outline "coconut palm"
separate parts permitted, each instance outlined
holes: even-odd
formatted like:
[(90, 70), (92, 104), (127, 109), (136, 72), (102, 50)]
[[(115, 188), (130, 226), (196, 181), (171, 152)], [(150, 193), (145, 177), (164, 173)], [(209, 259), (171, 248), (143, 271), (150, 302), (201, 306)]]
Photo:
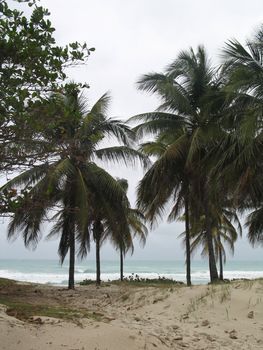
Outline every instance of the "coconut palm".
[(261, 242), (262, 234), (262, 225), (260, 215), (263, 205), (262, 173), (263, 167), (262, 153), (263, 149), (263, 108), (263, 28), (261, 27), (254, 37), (243, 45), (237, 40), (228, 41), (224, 49), (224, 70), (227, 83), (225, 89), (231, 104), (230, 113), (227, 115), (230, 132), (220, 147), (221, 158), (217, 170), (230, 181), (235, 189), (236, 200), (242, 213), (250, 212), (246, 224), (249, 229), (249, 240), (254, 245)]
[[(226, 253), (225, 246), (227, 246), (232, 254), (234, 254), (234, 246), (238, 236), (242, 234), (242, 228), (236, 213), (232, 208), (214, 208), (213, 212), (212, 227), (213, 242), (214, 244), (216, 260), (219, 262), (219, 279), (223, 281), (223, 265), (226, 261)], [(191, 234), (192, 238), (191, 248), (191, 252), (193, 252), (199, 248), (202, 247), (201, 255), (205, 257), (208, 255), (208, 249), (206, 237), (205, 232), (205, 217), (201, 216), (199, 220), (195, 222), (192, 226), (192, 230)]]
[[(134, 250), (133, 239), (138, 238), (141, 244), (145, 246), (148, 230), (145, 224), (145, 218), (143, 214), (139, 209), (135, 209), (130, 207), (130, 202), (126, 209), (126, 217), (128, 225), (127, 230), (123, 231), (118, 228), (121, 226), (115, 225), (115, 230), (110, 230), (109, 227), (106, 230), (106, 235), (111, 241), (120, 254), (120, 280), (123, 281), (124, 273), (123, 275), (124, 267), (124, 258), (127, 252), (131, 250), (132, 254)], [(125, 179), (116, 179), (127, 195), (128, 187), (128, 181)]]
[(190, 245), (190, 224), (189, 220), (190, 210), (190, 175), (185, 172), (185, 161), (182, 155), (178, 154), (176, 158), (173, 151), (177, 149), (175, 145), (169, 145), (170, 140), (166, 139), (166, 134), (158, 136), (156, 141), (142, 144), (140, 150), (149, 156), (154, 156), (158, 158), (151, 168), (145, 175), (139, 186), (138, 193), (138, 199), (143, 198), (143, 202), (138, 200), (138, 205), (142, 207), (146, 214), (146, 218), (154, 225), (158, 216), (162, 219), (164, 207), (169, 203), (172, 198), (175, 203), (173, 206), (168, 219), (171, 222), (180, 217), (181, 212), (184, 211), (185, 225), (185, 240), (186, 262), (186, 274), (187, 286), (191, 285), (191, 268)]
[[(41, 236), (41, 224), (46, 220), (54, 220), (55, 222), (48, 236), (60, 235), (60, 240), (58, 252), (62, 263), (69, 251), (69, 288), (74, 288), (75, 243), (79, 243), (81, 253), (89, 249), (90, 239), (90, 225), (92, 218), (92, 209), (95, 205), (103, 207), (113, 204), (122, 220), (124, 227), (126, 219), (123, 204), (126, 199), (125, 193), (120, 185), (102, 168), (95, 163), (96, 160), (109, 160), (129, 162), (133, 162), (135, 158), (146, 160), (139, 153), (130, 147), (130, 137), (132, 133), (126, 125), (117, 120), (108, 119), (106, 114), (110, 98), (108, 94), (104, 94), (91, 109), (88, 109), (86, 101), (71, 84), (65, 94), (55, 93), (38, 112), (54, 116), (54, 123), (48, 126), (44, 138), (54, 144), (54, 152), (47, 163), (34, 167), (11, 180), (3, 187), (2, 191), (12, 188), (21, 188), (28, 189), (27, 195), (19, 209), (15, 211), (14, 215), (10, 223), (8, 233), (9, 238), (22, 234), (26, 246), (37, 244)], [(99, 144), (106, 137), (114, 137), (121, 142), (122, 146), (99, 148)]]
[[(90, 230), (86, 231), (89, 236), (89, 231), (92, 232), (96, 250), (96, 284), (101, 285), (101, 264), (100, 253), (101, 247), (108, 238), (117, 242), (121, 242), (124, 248), (128, 250), (132, 242), (130, 233), (129, 222), (127, 218), (127, 210), (129, 210), (129, 202), (126, 196), (126, 192), (121, 184), (120, 188), (123, 193), (123, 197), (120, 202), (115, 203), (113, 202), (106, 202), (103, 197), (103, 193), (101, 198), (96, 197), (90, 212), (91, 214), (89, 222)], [(87, 255), (87, 251), (85, 242), (87, 237), (83, 236), (83, 241), (80, 247), (79, 253), (82, 258)], [(120, 185), (119, 181), (114, 179), (118, 187)], [(119, 211), (120, 206), (123, 210)]]
[[(98, 206), (94, 207), (91, 222), (91, 228), (96, 248), (96, 282), (99, 286), (101, 282), (100, 275), (101, 277), (100, 260), (100, 249), (102, 245), (106, 240), (110, 240), (113, 244), (120, 252), (120, 280), (123, 280), (123, 262), (125, 254), (131, 249), (132, 253), (134, 248), (133, 243), (133, 237), (139, 237), (140, 241), (145, 245), (146, 237), (148, 232), (146, 227), (144, 224), (145, 219), (142, 213), (137, 209), (132, 209), (126, 196), (128, 188), (128, 182), (124, 179), (117, 179), (116, 181), (121, 187), (124, 193), (123, 200), (123, 204), (124, 212), (119, 212), (117, 208), (114, 207), (116, 203), (109, 203), (109, 205)], [(85, 242), (83, 245), (84, 250), (80, 249), (82, 257), (86, 255)], [(99, 205), (100, 201), (98, 201)]]
[[(162, 103), (155, 112), (147, 113), (136, 116), (132, 119), (141, 122), (135, 129), (139, 138), (146, 134), (157, 135), (159, 141), (164, 138), (167, 148), (150, 170), (146, 174), (139, 186), (138, 195), (138, 204), (146, 213), (146, 217), (152, 220), (163, 214), (164, 208), (170, 199), (175, 200), (174, 213), (174, 219), (178, 214), (178, 210), (185, 206), (185, 212), (189, 214), (189, 202), (195, 197), (195, 202), (199, 204), (191, 207), (191, 214), (200, 217), (200, 211), (206, 213), (206, 236), (209, 252), (209, 266), (211, 283), (218, 279), (211, 228), (210, 215), (211, 190), (213, 180), (210, 175), (210, 168), (206, 160), (213, 151), (217, 140), (224, 136), (219, 122), (223, 106), (222, 99), (218, 98), (211, 102), (215, 93), (219, 91), (222, 83), (220, 76), (211, 65), (204, 48), (199, 46), (196, 53), (191, 49), (187, 51), (182, 51), (174, 62), (168, 66), (164, 74), (154, 73), (143, 76), (138, 83), (139, 89), (156, 94), (161, 99)], [(187, 237), (187, 268), (189, 276), (190, 245)], [(186, 232), (190, 231), (188, 226)], [(188, 275), (188, 285), (190, 280)], [(188, 218), (188, 214), (184, 217)]]
[[(93, 201), (93, 205), (90, 211), (89, 227), (86, 232), (87, 238), (84, 234), (82, 237), (79, 252), (80, 257), (82, 258), (86, 257), (88, 250), (86, 245), (86, 241), (89, 237), (90, 232), (92, 232), (93, 239), (95, 243), (96, 269), (96, 284), (99, 286), (101, 283), (101, 260), (100, 255), (101, 247), (105, 241), (109, 238), (110, 235), (114, 235), (120, 229), (121, 235), (117, 238), (123, 240), (125, 244), (130, 245), (129, 236), (127, 233), (129, 231), (128, 224), (126, 217), (126, 209), (128, 208), (129, 204), (126, 193), (116, 180), (114, 179), (115, 182), (119, 187), (123, 193), (123, 197), (120, 202), (106, 202), (103, 197), (103, 193), (100, 194), (101, 198), (96, 195), (96, 200)], [(123, 210), (119, 211), (120, 203)]]

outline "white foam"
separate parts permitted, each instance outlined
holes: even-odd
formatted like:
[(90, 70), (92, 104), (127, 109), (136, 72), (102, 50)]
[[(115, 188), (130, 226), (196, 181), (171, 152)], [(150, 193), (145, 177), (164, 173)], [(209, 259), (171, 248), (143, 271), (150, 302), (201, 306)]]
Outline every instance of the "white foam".
[[(4, 270), (0, 270), (0, 277), (12, 279), (19, 281), (48, 284), (66, 284), (68, 280), (68, 273), (25, 273), (14, 271)], [(230, 279), (234, 279), (245, 278), (252, 279), (256, 278), (263, 277), (263, 271), (224, 271), (224, 278)], [(137, 274), (140, 278), (157, 279), (162, 277), (180, 281), (185, 281), (185, 273), (170, 273), (160, 274), (153, 272), (149, 273), (137, 273), (133, 274), (134, 278)], [(209, 271), (200, 271), (192, 273), (192, 279), (193, 283), (205, 283), (209, 282)], [(85, 272), (78, 273), (76, 270), (75, 277), (75, 281), (78, 282), (82, 281), (86, 279), (91, 280), (96, 280), (96, 273), (83, 273)], [(116, 280), (120, 277), (119, 273), (101, 273), (101, 280), (103, 281)], [(124, 273), (124, 277), (128, 278), (132, 274), (128, 273)]]
[(4, 278), (14, 279), (14, 280), (26, 282), (41, 283), (46, 284), (44, 283), (57, 284), (63, 284), (68, 279), (68, 275), (67, 274), (63, 274), (43, 273), (26, 273), (16, 272), (12, 271), (0, 270), (0, 276)]
[(224, 277), (228, 279), (235, 279), (245, 278), (252, 279), (259, 278), (263, 277), (263, 271), (225, 271), (224, 273)]

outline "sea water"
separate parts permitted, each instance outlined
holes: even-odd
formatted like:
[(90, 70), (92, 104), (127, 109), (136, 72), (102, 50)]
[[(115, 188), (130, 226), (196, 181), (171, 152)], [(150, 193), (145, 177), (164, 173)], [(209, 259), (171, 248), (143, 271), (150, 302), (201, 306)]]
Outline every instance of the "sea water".
[[(0, 260), (0, 277), (14, 279), (20, 281), (40, 283), (46, 283), (54, 285), (63, 285), (67, 284), (68, 274), (68, 263), (67, 261), (61, 266), (58, 260), (22, 260), (8, 259)], [(127, 259), (124, 263), (124, 276), (127, 277), (137, 275), (142, 278), (156, 278), (163, 277), (185, 282), (185, 265), (184, 261), (163, 261), (137, 260)], [(224, 267), (224, 278), (228, 279), (245, 278), (251, 279), (256, 278), (263, 277), (263, 261), (243, 261), (229, 260)], [(82, 260), (81, 262), (77, 261), (75, 268), (75, 280), (78, 282), (88, 279), (95, 280), (96, 276), (95, 261)], [(192, 280), (193, 284), (203, 284), (209, 282), (209, 273), (207, 260), (197, 260), (192, 262), (191, 270)], [(119, 279), (119, 261), (103, 260), (101, 263), (101, 279), (104, 281)]]

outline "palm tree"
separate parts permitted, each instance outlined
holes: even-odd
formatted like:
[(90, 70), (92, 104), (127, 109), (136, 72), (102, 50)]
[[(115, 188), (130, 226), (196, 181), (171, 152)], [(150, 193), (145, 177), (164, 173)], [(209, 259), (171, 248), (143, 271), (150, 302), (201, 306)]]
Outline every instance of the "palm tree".
[[(185, 172), (185, 162), (182, 155), (178, 154), (176, 158), (174, 155), (174, 151), (177, 147), (169, 145), (169, 141), (165, 134), (159, 136), (155, 142), (150, 142), (142, 144), (140, 150), (149, 156), (153, 156), (157, 157), (157, 161), (153, 165), (151, 169), (146, 173), (140, 184), (138, 195), (139, 200), (138, 203), (144, 210), (148, 219), (154, 225), (157, 216), (162, 217), (165, 204), (169, 202), (171, 197), (174, 199), (175, 203), (173, 206), (168, 219), (171, 222), (180, 217), (181, 211), (184, 210), (185, 226), (186, 264), (186, 273), (187, 285), (191, 286), (191, 268), (190, 245), (190, 222), (189, 218), (190, 214), (190, 183), (189, 179), (190, 175)], [(144, 204), (140, 199), (143, 198)]]
[[(130, 208), (130, 205), (127, 209), (127, 220), (129, 227), (130, 234), (127, 241), (131, 243), (127, 245), (125, 250), (125, 245), (122, 236), (119, 242), (117, 242), (116, 246), (119, 246), (120, 256), (120, 280), (123, 281), (123, 272), (124, 258), (127, 251), (131, 249), (133, 253), (133, 238), (139, 238), (141, 244), (144, 246), (146, 242), (146, 238), (148, 233), (148, 230), (145, 224), (146, 219), (142, 212), (138, 209), (134, 208)], [(127, 194), (128, 186), (128, 181), (126, 186), (125, 183), (125, 179), (119, 179), (119, 182)]]
[[(99, 198), (97, 196), (91, 211), (90, 224), (90, 231), (92, 231), (96, 249), (96, 284), (101, 285), (101, 269), (100, 250), (103, 243), (109, 238), (115, 241), (122, 242), (123, 248), (128, 249), (131, 244), (131, 238), (129, 224), (127, 217), (127, 212), (129, 209), (129, 202), (125, 191), (119, 181), (114, 179), (117, 185), (123, 193), (122, 203), (106, 202), (103, 197)], [(87, 255), (87, 251), (85, 242), (87, 237), (83, 236), (83, 242), (81, 245), (79, 253), (82, 258)], [(119, 211), (120, 206), (123, 210)]]
[[(83, 96), (71, 84), (63, 95), (59, 93), (52, 95), (45, 105), (38, 112), (54, 117), (53, 125), (47, 126), (46, 134), (41, 136), (54, 144), (54, 151), (49, 161), (44, 164), (36, 166), (14, 178), (1, 188), (1, 192), (13, 188), (21, 188), (28, 189), (27, 195), (18, 210), (16, 210), (9, 226), (8, 237), (22, 234), (26, 246), (37, 244), (41, 236), (41, 224), (45, 220), (56, 220), (48, 236), (60, 235), (60, 241), (58, 251), (62, 264), (69, 250), (69, 280), (68, 287), (74, 289), (75, 244), (79, 242), (81, 254), (89, 249), (90, 239), (90, 225), (92, 218), (92, 209), (95, 205), (108, 206), (113, 203), (125, 226), (125, 214), (123, 204), (127, 198), (120, 185), (102, 168), (95, 163), (96, 159), (130, 162), (137, 158), (145, 162), (144, 157), (130, 147), (130, 138), (132, 134), (128, 126), (117, 120), (108, 119), (106, 114), (110, 98), (108, 94), (104, 94), (90, 110)], [(114, 137), (121, 142), (122, 146), (99, 148), (99, 144), (106, 137)], [(52, 214), (52, 210), (57, 212)]]
[[(96, 284), (101, 285), (100, 253), (100, 249), (103, 243), (108, 239), (112, 242), (115, 247), (120, 250), (120, 280), (123, 281), (123, 264), (124, 256), (130, 249), (133, 253), (133, 236), (139, 236), (141, 242), (145, 245), (146, 237), (148, 232), (146, 227), (144, 224), (145, 219), (142, 213), (137, 209), (132, 209), (127, 198), (128, 182), (124, 179), (117, 179), (116, 181), (123, 191), (124, 194), (123, 199), (123, 205), (124, 211), (120, 212), (115, 207), (115, 203), (110, 203), (107, 207), (105, 202), (101, 207), (101, 201), (98, 201), (99, 206), (94, 207), (91, 222), (93, 237), (96, 248)], [(82, 258), (86, 255), (85, 242), (82, 246), (84, 250), (80, 250)]]
[(246, 224), (249, 229), (248, 235), (250, 242), (254, 245), (262, 242), (262, 236), (263, 228), (261, 216), (263, 204), (262, 174), (263, 166), (262, 154), (263, 148), (263, 120), (262, 116), (263, 96), (263, 27), (261, 27), (253, 38), (247, 41), (245, 45), (236, 40), (232, 40), (227, 43), (224, 49), (224, 68), (226, 80), (226, 85), (225, 90), (228, 96), (231, 107), (227, 117), (229, 130), (228, 137), (226, 137), (219, 150), (221, 154), (221, 158), (216, 170), (227, 178), (232, 184), (240, 211), (245, 214), (249, 211)]
[[(227, 245), (233, 255), (234, 253), (234, 245), (238, 237), (238, 234), (242, 235), (242, 228), (236, 213), (232, 208), (223, 208), (218, 207), (213, 209), (212, 230), (213, 240), (215, 251), (216, 260), (219, 261), (219, 279), (223, 281), (223, 265), (226, 261), (226, 251), (224, 245)], [(202, 246), (201, 256), (208, 256), (208, 248), (207, 241), (205, 233), (205, 217), (201, 216), (199, 220), (195, 222), (192, 226), (192, 230), (191, 234), (192, 238), (191, 248), (191, 252), (193, 252)], [(237, 229), (232, 222), (232, 221), (237, 225)]]
[[(175, 200), (173, 219), (178, 217), (179, 211), (184, 206), (186, 221), (187, 246), (186, 250), (187, 258), (187, 281), (190, 285), (190, 274), (189, 212), (199, 218), (200, 212), (205, 212), (206, 224), (206, 236), (209, 253), (209, 266), (211, 283), (218, 279), (211, 227), (210, 214), (211, 191), (213, 180), (210, 175), (210, 168), (207, 163), (206, 159), (213, 151), (217, 141), (223, 134), (219, 121), (220, 112), (223, 108), (223, 101), (217, 98), (213, 104), (211, 100), (219, 90), (222, 83), (215, 70), (210, 63), (204, 48), (199, 46), (196, 53), (191, 49), (187, 51), (182, 51), (174, 62), (168, 66), (164, 74), (154, 73), (143, 76), (138, 83), (139, 89), (156, 94), (160, 97), (162, 103), (155, 112), (147, 113), (136, 116), (131, 119), (141, 122), (135, 129), (139, 138), (146, 134), (157, 135), (157, 142), (165, 138), (166, 149), (153, 166), (146, 174), (139, 186), (138, 193), (138, 204), (146, 213), (146, 217), (152, 221), (163, 214), (165, 206), (170, 199)], [(189, 207), (193, 197), (198, 205)]]

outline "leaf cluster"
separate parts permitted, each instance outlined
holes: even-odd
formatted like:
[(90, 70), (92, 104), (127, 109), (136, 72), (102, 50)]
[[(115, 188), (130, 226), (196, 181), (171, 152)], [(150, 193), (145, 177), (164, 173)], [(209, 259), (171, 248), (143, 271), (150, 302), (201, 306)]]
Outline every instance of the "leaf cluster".
[[(32, 158), (35, 153), (32, 148), (40, 155), (49, 150), (37, 149), (39, 142), (33, 145), (34, 133), (39, 130), (40, 126), (43, 122), (29, 111), (51, 91), (60, 91), (66, 78), (65, 68), (85, 63), (94, 48), (88, 48), (86, 43), (81, 44), (77, 42), (71, 43), (64, 47), (57, 45), (54, 36), (55, 30), (50, 22), (48, 10), (39, 5), (37, 1), (21, 1), (26, 4), (19, 7), (30, 6), (30, 16), (25, 15), (22, 10), (11, 7), (10, 2), (0, 0), (0, 104), (0, 168), (7, 168), (31, 158), (26, 156), (30, 148)], [(19, 144), (20, 152), (16, 147), (17, 142)]]

